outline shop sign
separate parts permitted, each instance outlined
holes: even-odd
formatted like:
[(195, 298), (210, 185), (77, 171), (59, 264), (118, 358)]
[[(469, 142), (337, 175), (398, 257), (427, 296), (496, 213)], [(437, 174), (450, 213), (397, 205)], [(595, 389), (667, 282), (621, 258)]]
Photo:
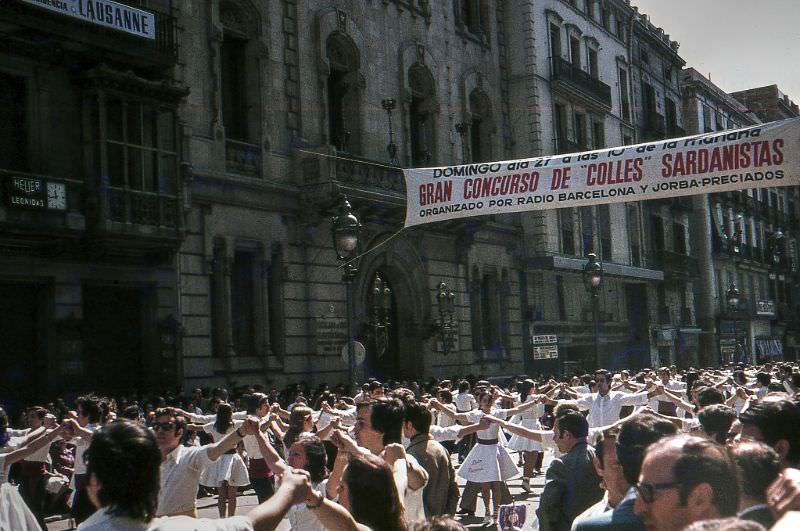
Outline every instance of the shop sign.
[(21, 2), (43, 8), (66, 16), (152, 40), (155, 40), (155, 19), (154, 14), (110, 0), (20, 0)]
[(775, 302), (771, 300), (761, 300), (757, 302), (756, 311), (757, 315), (764, 316), (769, 316), (774, 317), (776, 313), (775, 310)]
[(557, 335), (531, 335), (531, 354), (534, 360), (553, 359), (558, 359), (558, 339)]
[(46, 209), (61, 210), (66, 210), (66, 187), (64, 183), (47, 182), (42, 179), (17, 176), (5, 178), (5, 204), (10, 207), (42, 210)]

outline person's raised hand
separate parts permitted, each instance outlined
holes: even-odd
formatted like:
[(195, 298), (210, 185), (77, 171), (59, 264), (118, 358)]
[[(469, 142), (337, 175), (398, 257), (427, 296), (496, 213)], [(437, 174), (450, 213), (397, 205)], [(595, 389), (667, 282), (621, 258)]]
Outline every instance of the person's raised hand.
[(296, 469), (287, 469), (282, 476), (280, 489), (285, 489), (291, 496), (293, 505), (304, 502), (311, 494), (313, 490), (310, 479), (310, 475), (306, 470)]
[(800, 510), (800, 470), (793, 468), (786, 468), (780, 473), (778, 477), (768, 488), (766, 492), (767, 502), (774, 515), (779, 518), (790, 511), (796, 511)]
[(383, 456), (384, 460), (392, 467), (396, 461), (402, 459), (406, 459), (406, 454), (405, 449), (402, 444), (396, 443), (390, 443), (384, 447)]
[(241, 431), (247, 435), (254, 435), (258, 433), (259, 427), (259, 421), (256, 417), (252, 416), (248, 416), (244, 421), (241, 427)]

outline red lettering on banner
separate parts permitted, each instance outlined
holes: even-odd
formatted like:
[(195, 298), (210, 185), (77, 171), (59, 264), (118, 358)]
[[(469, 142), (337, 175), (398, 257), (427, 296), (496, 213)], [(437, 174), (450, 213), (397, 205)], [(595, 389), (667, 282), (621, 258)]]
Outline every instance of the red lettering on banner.
[(451, 201), (452, 197), (452, 181), (440, 181), (433, 183), (426, 183), (419, 186), (419, 204), (423, 206), (438, 203)]
[(637, 158), (608, 162), (593, 163), (588, 166), (586, 182), (587, 186), (594, 186), (613, 185), (640, 181), (643, 175), (642, 166), (644, 162), (642, 158)]

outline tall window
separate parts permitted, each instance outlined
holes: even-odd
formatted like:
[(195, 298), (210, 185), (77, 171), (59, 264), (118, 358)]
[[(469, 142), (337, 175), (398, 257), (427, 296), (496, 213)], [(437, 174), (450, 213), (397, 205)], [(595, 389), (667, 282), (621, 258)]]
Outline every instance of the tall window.
[(28, 131), (26, 115), (27, 104), (25, 80), (19, 77), (0, 73), (0, 124), (4, 124), (0, 128), (0, 168), (24, 171), (29, 169), (27, 145)]
[(483, 162), (492, 160), (492, 132), (493, 126), (491, 102), (485, 92), (477, 89), (471, 93), (469, 98), (471, 115), (470, 130), (470, 150), (473, 162)]
[(602, 121), (596, 121), (592, 123), (593, 129), (593, 149), (599, 149), (605, 147), (604, 125)]
[(248, 141), (247, 115), (248, 109), (246, 87), (246, 40), (237, 37), (226, 33), (224, 37), (221, 49), (221, 90), (223, 122), (227, 138), (234, 140)]
[(255, 337), (255, 312), (256, 308), (255, 299), (256, 284), (254, 279), (255, 273), (255, 257), (252, 251), (236, 250), (231, 273), (231, 306), (232, 326), (234, 350), (239, 356), (252, 356), (256, 354)]
[(639, 215), (639, 204), (626, 204), (627, 215), (627, 219), (629, 242), (631, 257), (631, 265), (637, 267), (642, 266), (642, 258), (641, 254), (642, 248), (642, 240), (641, 227)]
[(665, 243), (663, 219), (659, 216), (653, 214), (651, 217), (651, 240), (654, 251), (662, 251), (665, 247)]
[(580, 40), (574, 36), (570, 36), (569, 43), (570, 41), (570, 58), (571, 62), (575, 67), (579, 68), (581, 67), (580, 44)]
[(677, 119), (677, 114), (676, 105), (674, 101), (668, 98), (665, 98), (665, 104), (666, 120), (668, 131), (668, 135), (671, 136), (676, 135), (678, 126)]
[(600, 239), (600, 244), (601, 258), (606, 261), (612, 261), (612, 255), (611, 223), (610, 206), (606, 204), (597, 206), (598, 228)]
[(176, 185), (176, 160), (174, 130), (174, 114), (171, 110), (159, 107), (156, 102), (147, 102), (116, 95), (108, 95), (106, 102), (107, 132), (106, 147), (108, 155), (108, 173), (111, 186), (151, 192), (161, 191), (174, 194)]
[(567, 148), (566, 144), (567, 138), (567, 120), (565, 105), (555, 104), (554, 121), (556, 140), (556, 144), (555, 148), (557, 153), (567, 153)]
[(410, 125), (412, 166), (421, 166), (431, 164), (435, 159), (434, 148), (435, 144), (434, 113), (435, 82), (430, 72), (423, 64), (417, 63), (409, 69), (409, 85), (412, 95), (409, 120)]
[(330, 72), (327, 85), (328, 95), (329, 143), (341, 152), (359, 153), (361, 144), (360, 121), (360, 93), (361, 77), (358, 71), (360, 59), (359, 52), (350, 38), (342, 33), (334, 33), (327, 39), (327, 51), (330, 67)]
[(559, 26), (551, 23), (550, 26), (550, 50), (551, 60), (554, 65), (557, 59), (561, 58), (561, 52), (562, 48), (561, 39), (561, 31)]
[(454, 2), (456, 17), (456, 24), (463, 29), (486, 39), (490, 32), (490, 17), (488, 0), (455, 0)]
[(621, 117), (625, 120), (630, 121), (630, 103), (629, 98), (628, 75), (627, 70), (620, 68), (619, 71), (620, 98), (621, 104)]
[(594, 215), (592, 207), (580, 207), (579, 210), (581, 233), (581, 249), (584, 256), (596, 251), (594, 237)]
[(673, 223), (673, 252), (680, 254), (687, 254), (686, 235), (686, 228), (683, 224), (677, 223)]
[(577, 148), (581, 150), (586, 149), (587, 145), (586, 138), (586, 130), (587, 124), (586, 115), (582, 113), (574, 113), (574, 131), (575, 143), (577, 144)]
[(558, 218), (561, 240), (561, 250), (563, 254), (571, 255), (575, 254), (575, 240), (573, 220), (573, 210), (570, 208), (563, 208), (558, 210)]
[(590, 48), (589, 47), (588, 51), (589, 73), (591, 77), (595, 79), (599, 79), (599, 74), (598, 55), (597, 50)]

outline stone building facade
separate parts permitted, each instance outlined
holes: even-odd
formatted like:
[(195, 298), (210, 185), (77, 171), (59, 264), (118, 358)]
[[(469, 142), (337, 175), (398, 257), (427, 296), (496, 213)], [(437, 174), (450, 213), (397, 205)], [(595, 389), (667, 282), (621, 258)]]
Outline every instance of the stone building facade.
[[(69, 12), (28, 0), (0, 0), (0, 113), (10, 126), (0, 133), (0, 174), (3, 182), (0, 215), (0, 336), (6, 339), (0, 385), (5, 403), (23, 402), (43, 395), (95, 389), (105, 393), (243, 384), (334, 383), (349, 379), (569, 372), (586, 368), (701, 363), (699, 320), (727, 320), (714, 305), (718, 282), (701, 277), (690, 221), (701, 211), (709, 228), (714, 211), (704, 199), (633, 203), (476, 218), (402, 230), (406, 190), (400, 169), (559, 154), (678, 136), (697, 128), (696, 92), (681, 92), (678, 45), (625, 0), (364, 0), (360, 1), (140, 0), (107, 3), (120, 12), (119, 24), (106, 24), (87, 12)], [(776, 294), (778, 319), (771, 319), (770, 338), (783, 333), (785, 347), (798, 344), (790, 333), (797, 294), (780, 301), (781, 286), (795, 286), (797, 190), (768, 192), (767, 211), (765, 232), (782, 223), (785, 269), (759, 268)], [(339, 213), (345, 195), (362, 225), (358, 273), (347, 283), (332, 244), (332, 217)], [(592, 304), (581, 275), (590, 251), (599, 254), (605, 272), (594, 333)], [(759, 89), (749, 101), (773, 101), (782, 113), (797, 111), (779, 92)], [(365, 347), (352, 376), (344, 353), (350, 336)], [(716, 98), (736, 116), (750, 117), (729, 98)], [(710, 297), (694, 299), (699, 286), (713, 286)], [(768, 113), (772, 106), (747, 103), (755, 113)], [(719, 256), (716, 275), (724, 278), (725, 261)], [(751, 348), (761, 334), (750, 324)]]

